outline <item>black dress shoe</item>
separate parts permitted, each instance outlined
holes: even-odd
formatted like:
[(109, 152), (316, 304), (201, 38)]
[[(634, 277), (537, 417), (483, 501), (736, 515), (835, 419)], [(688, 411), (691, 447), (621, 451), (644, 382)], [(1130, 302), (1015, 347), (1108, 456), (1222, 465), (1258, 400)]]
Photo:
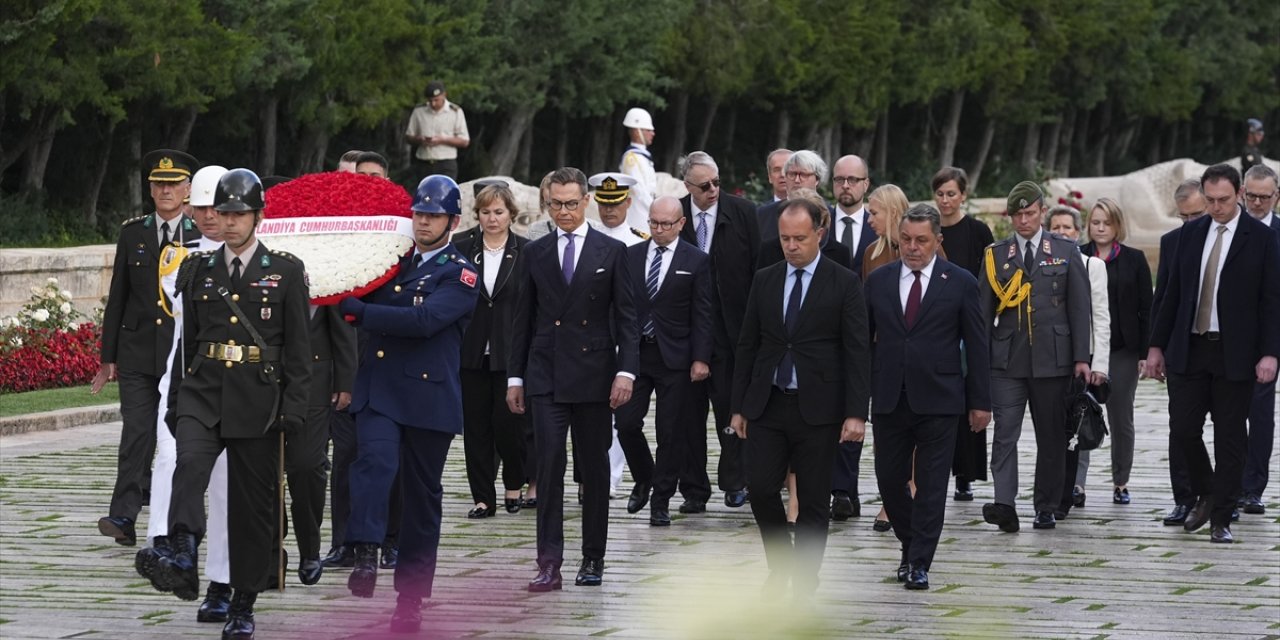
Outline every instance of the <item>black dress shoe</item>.
[(858, 515), (860, 505), (856, 505), (848, 494), (836, 494), (832, 496), (831, 511), (831, 519), (837, 521), (845, 521)]
[(123, 517), (108, 517), (99, 518), (98, 525), (99, 532), (104, 535), (113, 538), (117, 544), (124, 546), (136, 546), (136, 534), (134, 521), (132, 519)]
[(1247, 495), (1244, 499), (1242, 508), (1243, 508), (1244, 513), (1256, 515), (1259, 514), (1264, 514), (1266, 510), (1263, 502), (1261, 501), (1259, 496), (1253, 495)]
[(873, 530), (879, 532), (886, 532), (892, 530), (892, 523), (888, 520), (876, 519), (873, 524)]
[(664, 502), (655, 501), (650, 506), (650, 511), (649, 524), (652, 526), (671, 526), (671, 521), (668, 505)]
[(984, 521), (988, 523), (997, 525), (1002, 532), (1011, 533), (1019, 531), (1020, 527), (1019, 519), (1015, 510), (1012, 506), (999, 503), (988, 503), (983, 505), (983, 513)]
[(198, 567), (198, 546), (194, 535), (186, 532), (170, 535), (170, 544), (173, 550), (172, 556), (160, 558), (156, 572), (157, 580), (166, 591), (171, 591), (182, 600), (193, 601), (199, 596), (198, 588), (200, 583)]
[(378, 546), (373, 544), (355, 544), (354, 549), (354, 567), (348, 579), (348, 587), (353, 596), (371, 598), (376, 588), (378, 564), (377, 562)]
[(1086, 494), (1083, 488), (1075, 485), (1072, 492), (1072, 505), (1077, 508), (1084, 507), (1086, 502)]
[(1215, 525), (1212, 528), (1210, 539), (1210, 543), (1229, 544), (1233, 543), (1233, 536), (1228, 526), (1219, 526)]
[(1184, 524), (1191, 510), (1187, 505), (1178, 504), (1161, 520), (1165, 526), (1172, 526)]
[(1067, 519), (1068, 515), (1068, 511), (1055, 510), (1053, 513), (1055, 521), (1061, 521)]
[(929, 588), (928, 571), (922, 568), (912, 568), (904, 584), (905, 588), (909, 590), (926, 590)]
[(678, 511), (683, 514), (694, 514), (706, 512), (706, 502), (697, 500), (686, 500), (679, 506)]
[(312, 559), (301, 559), (298, 568), (298, 575), (300, 582), (304, 585), (314, 585), (318, 583), (323, 573), (323, 566), (317, 557)]
[(529, 592), (546, 592), (562, 589), (562, 577), (558, 566), (548, 565), (539, 568), (538, 573), (532, 581), (530, 581), (527, 588)]
[(1033, 524), (1034, 529), (1048, 530), (1056, 528), (1056, 520), (1053, 513), (1048, 511), (1041, 511), (1036, 513), (1036, 514)]
[(466, 516), (469, 519), (482, 519), (492, 517), (496, 512), (496, 507), (485, 507), (477, 506), (469, 511)]
[(581, 562), (580, 567), (575, 580), (575, 585), (580, 586), (601, 586), (604, 568), (603, 559), (594, 559), (584, 558)]
[(397, 599), (397, 603), (390, 622), (390, 632), (395, 633), (416, 633), (420, 631), (422, 620), (421, 606), (422, 602), (420, 598), (401, 595)]
[(172, 557), (172, 548), (169, 543), (167, 536), (156, 536), (153, 541), (153, 546), (139, 550), (135, 556), (135, 568), (139, 575), (148, 579), (156, 590), (163, 592), (168, 591), (159, 579), (158, 573), (160, 558)]
[(385, 544), (381, 548), (381, 557), (379, 561), (379, 568), (390, 570), (395, 570), (398, 560), (398, 546)]
[(725, 491), (724, 505), (731, 508), (740, 508), (748, 502), (749, 497), (746, 489), (739, 489), (741, 490)]
[(637, 482), (634, 486), (630, 494), (627, 504), (626, 509), (628, 513), (633, 514), (637, 513), (643, 509), (648, 503), (650, 498), (651, 485), (647, 482)]
[(321, 562), (322, 566), (326, 568), (349, 568), (354, 566), (354, 553), (347, 547), (343, 545), (331, 548), (330, 552)]
[(531, 498), (521, 498), (521, 507), (525, 509), (536, 509), (538, 505), (538, 500), (535, 496)]
[(197, 622), (226, 622), (228, 618), (232, 594), (231, 586), (222, 583), (211, 582), (208, 587), (204, 598), (197, 612)]
[(1207, 498), (1200, 498), (1187, 516), (1183, 525), (1184, 529), (1189, 532), (1197, 530), (1209, 521), (1211, 513), (1212, 507), (1211, 501)]
[(255, 627), (253, 608), (257, 594), (236, 590), (232, 598), (227, 621), (223, 629), (222, 640), (250, 640), (254, 639)]
[(960, 477), (956, 477), (955, 484), (955, 490), (952, 497), (956, 501), (968, 502), (973, 500), (974, 496), (971, 485), (971, 481)]
[(901, 583), (906, 582), (911, 572), (910, 565), (906, 562), (902, 562), (897, 569), (896, 576), (896, 580)]
[(521, 498), (504, 498), (504, 507), (507, 513), (512, 514), (518, 513), (521, 509), (521, 505), (522, 501)]
[(1126, 505), (1131, 503), (1131, 499), (1127, 488), (1120, 488), (1118, 487), (1114, 489), (1113, 498), (1113, 504), (1119, 504)]

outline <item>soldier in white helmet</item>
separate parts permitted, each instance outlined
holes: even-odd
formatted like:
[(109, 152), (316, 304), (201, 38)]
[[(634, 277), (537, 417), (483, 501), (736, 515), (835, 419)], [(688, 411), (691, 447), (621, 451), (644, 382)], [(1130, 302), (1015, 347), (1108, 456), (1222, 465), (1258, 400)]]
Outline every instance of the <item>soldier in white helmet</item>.
[(629, 144), (622, 156), (620, 164), (620, 172), (636, 179), (636, 184), (633, 193), (632, 204), (628, 213), (627, 224), (634, 228), (646, 228), (648, 223), (648, 213), (650, 205), (656, 196), (657, 182), (654, 164), (648, 148), (654, 141), (655, 132), (652, 118), (648, 111), (642, 108), (635, 107), (628, 110), (622, 124), (628, 129)]

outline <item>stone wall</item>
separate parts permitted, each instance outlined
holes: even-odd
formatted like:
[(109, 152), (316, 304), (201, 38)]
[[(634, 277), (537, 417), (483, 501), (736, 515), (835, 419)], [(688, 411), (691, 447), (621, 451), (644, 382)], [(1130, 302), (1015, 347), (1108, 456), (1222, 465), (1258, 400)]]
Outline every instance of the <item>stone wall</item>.
[(0, 316), (14, 315), (31, 297), (31, 287), (44, 285), (48, 277), (58, 278), (59, 286), (72, 292), (74, 308), (91, 317), (94, 309), (102, 305), (102, 298), (108, 294), (116, 245), (92, 245), (88, 246), (55, 249), (29, 248), (0, 249)]

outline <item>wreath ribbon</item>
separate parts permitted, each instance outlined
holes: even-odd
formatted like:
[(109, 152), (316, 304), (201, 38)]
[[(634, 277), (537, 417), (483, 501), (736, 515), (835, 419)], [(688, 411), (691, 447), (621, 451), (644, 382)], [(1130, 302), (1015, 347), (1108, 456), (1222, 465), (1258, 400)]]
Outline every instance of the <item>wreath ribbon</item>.
[[(1016, 308), (1018, 313), (1019, 328), (1022, 324), (1022, 310), (1025, 305), (1027, 317), (1028, 329), (1030, 329), (1032, 309), (1030, 300), (1031, 284), (1024, 281), (1025, 271), (1020, 267), (1005, 285), (1000, 285), (996, 276), (994, 255), (992, 247), (988, 247), (985, 252), (985, 265), (988, 283), (999, 302), (995, 315), (999, 316), (1004, 310)], [(1028, 330), (1029, 342), (1033, 333)]]

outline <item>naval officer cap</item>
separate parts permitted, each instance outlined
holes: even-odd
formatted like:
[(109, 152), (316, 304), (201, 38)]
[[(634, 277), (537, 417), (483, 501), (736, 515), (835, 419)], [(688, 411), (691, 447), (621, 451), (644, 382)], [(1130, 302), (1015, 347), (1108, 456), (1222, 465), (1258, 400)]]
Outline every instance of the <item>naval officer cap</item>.
[(588, 180), (588, 185), (594, 189), (594, 198), (597, 203), (608, 205), (618, 204), (624, 201), (630, 194), (630, 188), (637, 183), (636, 179), (628, 175), (614, 172), (606, 172), (593, 175)]

